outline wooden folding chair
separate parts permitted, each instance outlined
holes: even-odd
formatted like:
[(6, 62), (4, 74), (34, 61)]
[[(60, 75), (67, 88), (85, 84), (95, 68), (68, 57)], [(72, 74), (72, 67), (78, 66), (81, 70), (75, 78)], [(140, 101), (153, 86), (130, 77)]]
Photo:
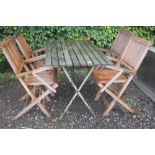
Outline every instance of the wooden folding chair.
[[(41, 48), (33, 51), (29, 46), (27, 42), (22, 34), (23, 33), (18, 32), (14, 34), (13, 37), (19, 48), (22, 54), (24, 59), (26, 60), (31, 58), (35, 59), (36, 56), (41, 59), (42, 60), (40, 60), (33, 62), (30, 63), (31, 68), (33, 69), (44, 66), (45, 60), (44, 60), (46, 53), (45, 55), (46, 50), (45, 48)], [(27, 97), (28, 99), (28, 95), (25, 95), (19, 99), (20, 101), (27, 100), (28, 100)], [(53, 96), (55, 95), (53, 93), (49, 93)], [(47, 97), (47, 100), (50, 101), (50, 98)], [(55, 72), (57, 72), (56, 70), (55, 68)]]
[[(112, 102), (110, 103), (108, 107), (103, 114), (103, 116), (107, 115), (110, 112), (117, 102), (119, 103), (132, 113), (135, 111), (130, 107), (129, 107), (127, 103), (124, 102), (121, 98), (124, 92), (132, 79), (136, 73), (145, 56), (146, 55), (148, 50), (151, 45), (151, 43), (147, 41), (137, 37), (133, 36), (128, 46), (125, 51), (122, 55), (118, 62), (119, 66), (108, 66), (104, 69), (100, 70), (94, 70), (92, 74), (93, 78), (97, 83), (100, 88), (96, 95), (95, 100), (94, 98), (95, 101), (99, 99), (101, 95), (104, 91), (108, 94), (113, 98)], [(121, 87), (117, 87), (120, 86), (121, 83)]]
[(120, 30), (119, 29), (118, 34), (113, 44), (111, 49), (100, 48), (98, 49), (106, 53), (107, 56), (111, 61), (116, 62), (119, 60), (123, 53), (125, 51), (129, 44), (133, 35), (134, 34), (130, 32), (125, 30)]
[[(19, 51), (13, 38), (13, 37), (10, 36), (0, 43), (0, 48), (2, 48), (3, 52), (7, 59), (9, 63), (16, 75), (22, 85), (31, 99), (31, 103), (27, 106), (13, 118), (15, 120), (22, 116), (24, 114), (32, 108), (33, 106), (38, 105), (42, 111), (47, 117), (51, 117), (51, 116), (42, 103), (43, 100), (51, 93), (56, 93), (56, 89), (58, 86), (57, 81), (56, 83), (57, 77), (57, 72), (52, 70), (52, 68), (50, 67), (42, 67), (34, 69), (31, 68), (30, 64), (33, 62), (39, 61), (43, 59), (40, 57), (36, 57), (24, 60), (21, 55)], [(41, 90), (42, 94), (37, 94), (37, 89)], [(46, 92), (45, 90), (46, 88)]]
[[(119, 29), (118, 34), (113, 44), (111, 49), (100, 48), (96, 48), (99, 50), (103, 52), (107, 55), (107, 58), (113, 62), (116, 66), (120, 64), (118, 62), (122, 55), (124, 53), (128, 46), (133, 36), (133, 33), (130, 32), (125, 30), (120, 30)], [(99, 65), (95, 67), (94, 70), (96, 70), (104, 68), (104, 67)], [(90, 84), (93, 84), (94, 82), (94, 80), (92, 80)]]

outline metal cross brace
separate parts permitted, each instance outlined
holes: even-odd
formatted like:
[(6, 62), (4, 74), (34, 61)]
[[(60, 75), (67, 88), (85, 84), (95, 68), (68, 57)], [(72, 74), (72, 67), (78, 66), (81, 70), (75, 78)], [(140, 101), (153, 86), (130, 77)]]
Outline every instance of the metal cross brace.
[(81, 98), (83, 102), (89, 110), (94, 117), (95, 115), (95, 114), (91, 107), (90, 107), (80, 92), (80, 91), (87, 80), (92, 72), (94, 68), (93, 66), (81, 84), (79, 88), (78, 89), (73, 81), (65, 68), (66, 67), (62, 67), (62, 68), (70, 83), (71, 83), (75, 90), (76, 91), (74, 95), (71, 99), (64, 111), (61, 115), (59, 119), (61, 120), (64, 115), (68, 109), (69, 108), (76, 97), (77, 95)]

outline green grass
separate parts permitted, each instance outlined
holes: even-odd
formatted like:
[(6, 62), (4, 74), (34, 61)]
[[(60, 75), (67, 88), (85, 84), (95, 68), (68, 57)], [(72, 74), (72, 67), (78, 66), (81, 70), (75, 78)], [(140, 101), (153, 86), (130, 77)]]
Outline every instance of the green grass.
[(16, 76), (12, 73), (7, 72), (5, 73), (0, 73), (0, 85), (3, 85), (4, 82), (10, 79), (14, 79), (15, 77)]
[(128, 98), (128, 96), (125, 100), (128, 104), (128, 105), (132, 107), (136, 107), (138, 103), (137, 98), (136, 99), (133, 95), (132, 97), (134, 98)]

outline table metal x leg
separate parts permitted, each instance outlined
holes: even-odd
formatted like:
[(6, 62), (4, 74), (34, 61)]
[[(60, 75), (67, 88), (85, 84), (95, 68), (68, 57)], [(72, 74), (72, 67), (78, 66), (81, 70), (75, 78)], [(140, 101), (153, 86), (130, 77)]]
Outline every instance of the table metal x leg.
[(70, 101), (62, 114), (59, 119), (61, 120), (64, 115), (68, 109), (69, 108), (76, 97), (77, 95), (81, 98), (83, 102), (89, 110), (94, 117), (95, 115), (95, 114), (91, 107), (90, 107), (80, 92), (80, 91), (87, 80), (94, 69), (94, 67), (92, 67), (88, 74), (85, 78), (81, 84), (79, 88), (78, 89), (73, 81), (65, 68), (66, 67), (62, 67), (64, 72), (68, 79), (70, 83), (71, 83), (74, 88), (76, 92)]

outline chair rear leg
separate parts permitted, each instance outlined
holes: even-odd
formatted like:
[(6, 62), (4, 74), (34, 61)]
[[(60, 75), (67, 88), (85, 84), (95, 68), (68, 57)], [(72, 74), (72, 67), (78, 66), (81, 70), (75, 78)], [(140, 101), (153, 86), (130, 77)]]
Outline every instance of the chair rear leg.
[(101, 90), (103, 89), (100, 89), (97, 93), (94, 99), (94, 101), (96, 101), (100, 98), (101, 94)]
[[(50, 96), (53, 97), (56, 95), (51, 91)], [(51, 86), (52, 88), (52, 85)]]
[(51, 97), (54, 97), (55, 95), (52, 91), (50, 94)]
[(104, 108), (108, 108), (109, 106), (109, 102), (106, 98), (104, 94), (102, 96), (104, 106), (106, 107)]
[[(45, 92), (42, 86), (39, 86), (40, 95), (42, 91), (43, 94)], [(46, 96), (47, 103), (48, 102), (52, 100), (48, 97), (50, 96)], [(50, 95), (52, 92), (49, 94)]]
[(93, 80), (91, 80), (90, 85), (94, 84), (95, 81)]
[(27, 93), (19, 99), (19, 101), (23, 101), (30, 95)]

